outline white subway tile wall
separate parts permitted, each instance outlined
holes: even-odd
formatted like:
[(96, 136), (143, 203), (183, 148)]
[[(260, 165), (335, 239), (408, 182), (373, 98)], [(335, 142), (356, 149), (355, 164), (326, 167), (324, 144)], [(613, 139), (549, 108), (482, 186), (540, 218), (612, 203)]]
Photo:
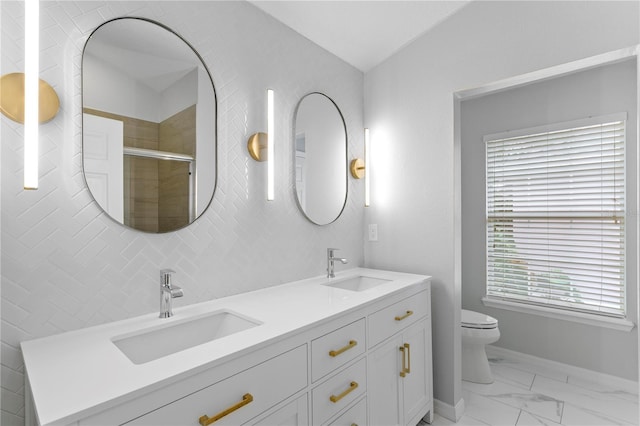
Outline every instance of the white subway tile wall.
[[(312, 91), (324, 92), (336, 102), (346, 119), (350, 158), (363, 156), (363, 74), (246, 2), (194, 1), (121, 2), (41, 1), (41, 77), (55, 88), (62, 103), (58, 117), (40, 127), (40, 190), (22, 191), (23, 126), (1, 116), (2, 211), (1, 234), (1, 342), (2, 426), (23, 424), (24, 406), (23, 363), (18, 344), (22, 341), (151, 312), (159, 309), (158, 284), (160, 268), (176, 269), (175, 282), (183, 288), (186, 296), (174, 302), (177, 307), (324, 273), (326, 247), (338, 247), (353, 267), (363, 264), (363, 226), (364, 182), (349, 179), (347, 205), (341, 217), (331, 225), (319, 227), (308, 222), (297, 209), (294, 192), (292, 143), (294, 110), (300, 97)], [(90, 32), (107, 19), (126, 16), (151, 18), (170, 27), (194, 46), (210, 69), (218, 96), (218, 182), (212, 205), (196, 223), (178, 232), (156, 235), (126, 229), (102, 213), (87, 190), (82, 174), (81, 83), (82, 48)], [(267, 87), (276, 90), (276, 200), (266, 202), (264, 164), (252, 161), (245, 148), (248, 135), (266, 129), (265, 95)], [(1, 74), (23, 71), (24, 3), (16, 1), (1, 1)]]

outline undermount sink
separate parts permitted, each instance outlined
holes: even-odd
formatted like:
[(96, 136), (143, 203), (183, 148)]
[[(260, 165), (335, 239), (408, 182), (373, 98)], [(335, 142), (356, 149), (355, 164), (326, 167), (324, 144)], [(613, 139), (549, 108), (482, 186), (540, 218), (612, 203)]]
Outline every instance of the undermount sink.
[(351, 291), (363, 291), (371, 289), (385, 283), (389, 282), (390, 280), (370, 277), (364, 276), (358, 276), (339, 281), (326, 283), (324, 285), (331, 287), (338, 288)]
[[(190, 319), (167, 326), (160, 325), (152, 328), (112, 338), (112, 342), (135, 364), (141, 364), (233, 334), (243, 331), (261, 324), (260, 322), (228, 311), (220, 311)], [(164, 320), (158, 319), (159, 323)]]

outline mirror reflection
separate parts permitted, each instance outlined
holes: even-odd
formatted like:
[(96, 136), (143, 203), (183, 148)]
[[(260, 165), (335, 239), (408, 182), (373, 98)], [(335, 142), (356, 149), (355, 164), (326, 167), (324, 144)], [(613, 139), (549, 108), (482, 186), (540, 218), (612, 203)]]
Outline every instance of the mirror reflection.
[(94, 31), (85, 45), (82, 62), (83, 108), (83, 165), (86, 182), (93, 197), (106, 213), (121, 224), (146, 232), (163, 233), (187, 226), (203, 213), (211, 202), (216, 183), (216, 97), (211, 76), (197, 52), (183, 39), (161, 24), (138, 18), (119, 18), (105, 23)]
[(325, 225), (337, 220), (345, 206), (347, 194), (347, 142), (346, 129), (343, 117), (337, 105), (327, 95), (315, 92), (304, 96), (297, 106), (294, 125), (294, 144), (295, 184), (298, 206), (307, 218), (312, 222), (319, 225)]

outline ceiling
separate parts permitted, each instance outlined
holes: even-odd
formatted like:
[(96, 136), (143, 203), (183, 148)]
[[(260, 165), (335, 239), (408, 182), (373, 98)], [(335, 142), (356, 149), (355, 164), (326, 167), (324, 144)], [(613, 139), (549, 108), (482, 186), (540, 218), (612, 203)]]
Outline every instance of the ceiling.
[(396, 0), (338, 0), (334, 1), (316, 0), (248, 0), (254, 5), (320, 46), (364, 72), (368, 71), (469, 3), (469, 1), (447, 0), (414, 0), (410, 1)]
[(99, 27), (91, 36), (86, 45), (84, 54), (92, 59), (117, 70), (158, 93), (163, 92), (201, 64), (199, 57), (193, 51), (180, 37), (162, 27), (144, 20), (136, 19), (117, 19)]

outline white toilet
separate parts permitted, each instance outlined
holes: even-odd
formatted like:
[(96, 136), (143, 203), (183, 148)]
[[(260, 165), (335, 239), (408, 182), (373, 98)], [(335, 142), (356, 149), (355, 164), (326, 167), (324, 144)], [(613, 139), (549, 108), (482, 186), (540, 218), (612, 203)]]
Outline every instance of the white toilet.
[(500, 336), (497, 319), (487, 315), (476, 312), (463, 309), (461, 317), (462, 353), (462, 379), (471, 382), (486, 384), (493, 383), (493, 379), (485, 350), (485, 345), (496, 342)]

